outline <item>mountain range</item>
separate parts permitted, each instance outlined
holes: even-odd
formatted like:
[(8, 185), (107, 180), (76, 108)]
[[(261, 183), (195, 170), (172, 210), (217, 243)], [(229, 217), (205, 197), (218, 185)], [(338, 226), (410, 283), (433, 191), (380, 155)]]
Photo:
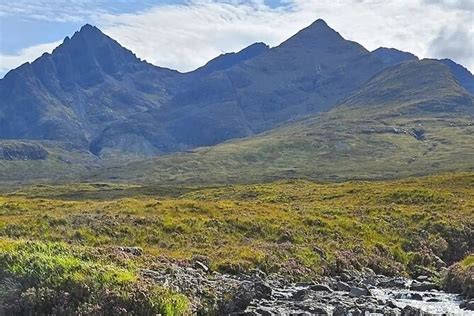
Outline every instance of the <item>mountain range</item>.
[(256, 43), (236, 53), (223, 54), (192, 72), (184, 73), (152, 65), (138, 58), (131, 52), (93, 26), (85, 25), (52, 52), (9, 72), (0, 82), (0, 180), (12, 180), (42, 178), (61, 178), (79, 174), (86, 179), (131, 179), (188, 182), (209, 182), (256, 181), (290, 176), (333, 179), (391, 177), (447, 170), (474, 168), (474, 77), (468, 70), (450, 60), (420, 60), (413, 54), (389, 48), (380, 48), (371, 52), (359, 44), (345, 39), (322, 20), (318, 20), (273, 49), (263, 43)]

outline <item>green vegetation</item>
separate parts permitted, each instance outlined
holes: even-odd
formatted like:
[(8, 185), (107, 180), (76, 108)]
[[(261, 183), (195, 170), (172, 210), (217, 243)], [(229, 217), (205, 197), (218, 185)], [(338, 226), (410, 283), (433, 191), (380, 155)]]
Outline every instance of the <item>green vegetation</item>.
[(166, 315), (184, 315), (189, 307), (185, 297), (148, 283), (144, 282), (137, 277), (135, 264), (127, 259), (111, 259), (110, 254), (104, 255), (97, 250), (86, 247), (74, 246), (59, 242), (49, 242), (2, 239), (0, 243), (0, 304), (8, 314), (115, 314), (155, 315), (159, 313)]
[[(468, 116), (445, 115), (435, 119), (432, 115), (420, 115), (407, 119), (401, 117), (383, 116), (364, 108), (356, 108), (345, 111), (339, 110), (290, 124), (256, 136), (244, 139), (231, 141), (208, 148), (201, 148), (191, 152), (169, 155), (137, 162), (100, 169), (89, 174), (88, 179), (99, 181), (127, 181), (131, 179), (144, 183), (171, 184), (198, 184), (205, 185), (266, 182), (282, 179), (308, 179), (320, 181), (375, 180), (394, 179), (412, 176), (419, 176), (455, 171), (474, 171), (474, 125)], [(423, 139), (416, 138), (415, 131), (423, 131)], [(371, 112), (373, 116), (363, 116)]]
[(474, 298), (474, 255), (472, 254), (467, 256), (462, 260), (456, 264), (450, 267), (443, 281), (444, 283), (444, 289), (455, 292), (462, 293), (469, 298)]
[(99, 313), (122, 314), (127, 311), (136, 314), (151, 314), (162, 313), (168, 315), (176, 315), (185, 313), (187, 306), (185, 298), (154, 286), (139, 283), (133, 268), (126, 265), (122, 267), (112, 263), (103, 261), (95, 252), (84, 247), (71, 246), (61, 243), (2, 240), (0, 247), (0, 272), (2, 276), (0, 301), (8, 313), (31, 313), (35, 314), (50, 313)]
[[(148, 186), (98, 183), (51, 186), (41, 185), (25, 187), (0, 197), (0, 302), (10, 314), (61, 311), (72, 313), (120, 313), (177, 315), (186, 313), (189, 306), (185, 297), (162, 288), (160, 284), (141, 275), (140, 269), (165, 269), (167, 260), (190, 265), (196, 259), (207, 264), (212, 269), (230, 273), (245, 272), (256, 267), (268, 273), (277, 272), (294, 279), (316, 278), (323, 274), (336, 274), (346, 269), (369, 267), (379, 273), (391, 275), (428, 273), (437, 276), (440, 259), (449, 265), (463, 259), (445, 280), (446, 287), (472, 293), (472, 255), (474, 235), (474, 173), (458, 173), (393, 181), (364, 182), (360, 181), (326, 184), (295, 180), (261, 184), (179, 189)], [(124, 251), (123, 247), (140, 247), (140, 255)]]
[[(449, 263), (456, 262), (472, 251), (474, 224), (474, 173), (459, 173), (457, 174), (395, 181), (375, 182), (356, 181), (337, 184), (320, 184), (308, 181), (283, 181), (265, 184), (226, 186), (211, 188), (179, 189), (180, 197), (173, 197), (166, 191), (156, 188), (133, 185), (82, 184), (56, 187), (48, 186), (27, 187), (0, 198), (0, 236), (9, 239), (61, 243), (94, 249), (107, 249), (118, 246), (137, 246), (143, 248), (147, 256), (133, 261), (133, 265), (139, 267), (147, 266), (154, 257), (161, 256), (179, 260), (190, 260), (197, 255), (205, 260), (212, 269), (231, 272), (241, 271), (256, 267), (268, 272), (278, 271), (298, 278), (337, 273), (344, 269), (370, 267), (378, 272), (387, 274), (414, 273), (421, 266), (434, 267), (438, 257)], [(62, 269), (65, 276), (73, 273)], [(82, 194), (74, 194), (75, 189)]]

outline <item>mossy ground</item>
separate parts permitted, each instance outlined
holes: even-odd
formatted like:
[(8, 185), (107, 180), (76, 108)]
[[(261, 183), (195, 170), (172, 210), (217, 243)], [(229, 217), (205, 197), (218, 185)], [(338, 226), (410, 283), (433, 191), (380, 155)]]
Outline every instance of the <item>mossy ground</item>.
[[(341, 264), (372, 265), (383, 272), (409, 272), (409, 266), (416, 257), (436, 255), (448, 262), (457, 261), (472, 249), (474, 175), (470, 173), (455, 174), (398, 181), (374, 182), (349, 182), (338, 184), (322, 184), (306, 181), (285, 181), (265, 184), (226, 186), (211, 188), (181, 189), (180, 197), (170, 197), (146, 187), (107, 185), (71, 185), (59, 187), (33, 187), (0, 197), (0, 235), (7, 238), (60, 242), (89, 247), (124, 246), (141, 246), (148, 253), (180, 259), (188, 259), (195, 255), (206, 256), (214, 269), (241, 269), (256, 267), (270, 271), (300, 267), (307, 273), (334, 272)], [(119, 187), (122, 193), (109, 198), (97, 199), (101, 193), (106, 197), (111, 190), (115, 193)]]

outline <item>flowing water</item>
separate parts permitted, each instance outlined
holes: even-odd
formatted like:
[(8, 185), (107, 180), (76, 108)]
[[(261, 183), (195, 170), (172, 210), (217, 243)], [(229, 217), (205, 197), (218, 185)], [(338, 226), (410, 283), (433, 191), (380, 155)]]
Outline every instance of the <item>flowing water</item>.
[[(372, 289), (371, 292), (375, 297), (386, 300), (392, 300), (399, 308), (404, 308), (408, 305), (418, 308), (424, 312), (431, 315), (474, 315), (474, 311), (468, 311), (464, 310), (459, 307), (463, 301), (460, 296), (443, 292), (434, 291), (428, 292), (419, 292), (407, 290), (381, 289)], [(412, 299), (414, 295), (422, 296), (423, 300), (418, 300)]]

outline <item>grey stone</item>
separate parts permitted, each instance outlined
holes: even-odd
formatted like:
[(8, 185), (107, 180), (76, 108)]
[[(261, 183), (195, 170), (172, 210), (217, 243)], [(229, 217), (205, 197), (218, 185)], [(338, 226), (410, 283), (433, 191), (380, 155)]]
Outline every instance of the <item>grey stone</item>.
[(198, 268), (204, 271), (205, 272), (209, 272), (210, 269), (203, 263), (199, 261), (195, 261), (195, 265), (197, 269)]
[(435, 284), (430, 282), (424, 282), (418, 283), (420, 282), (415, 282), (410, 286), (410, 290), (417, 291), (425, 292), (426, 291), (430, 291), (434, 289), (439, 289), (438, 285)]
[(471, 301), (466, 302), (461, 305), (461, 309), (462, 308), (469, 311), (474, 311), (474, 300), (469, 300)]
[(350, 296), (353, 297), (370, 296), (371, 296), (371, 294), (369, 290), (367, 288), (363, 287), (351, 287), (349, 293)]
[(335, 284), (335, 288), (338, 292), (339, 291), (349, 292), (351, 287), (346, 283), (342, 281), (340, 281)]
[(310, 287), (311, 290), (316, 291), (333, 292), (333, 290), (326, 285), (320, 284), (315, 284)]

